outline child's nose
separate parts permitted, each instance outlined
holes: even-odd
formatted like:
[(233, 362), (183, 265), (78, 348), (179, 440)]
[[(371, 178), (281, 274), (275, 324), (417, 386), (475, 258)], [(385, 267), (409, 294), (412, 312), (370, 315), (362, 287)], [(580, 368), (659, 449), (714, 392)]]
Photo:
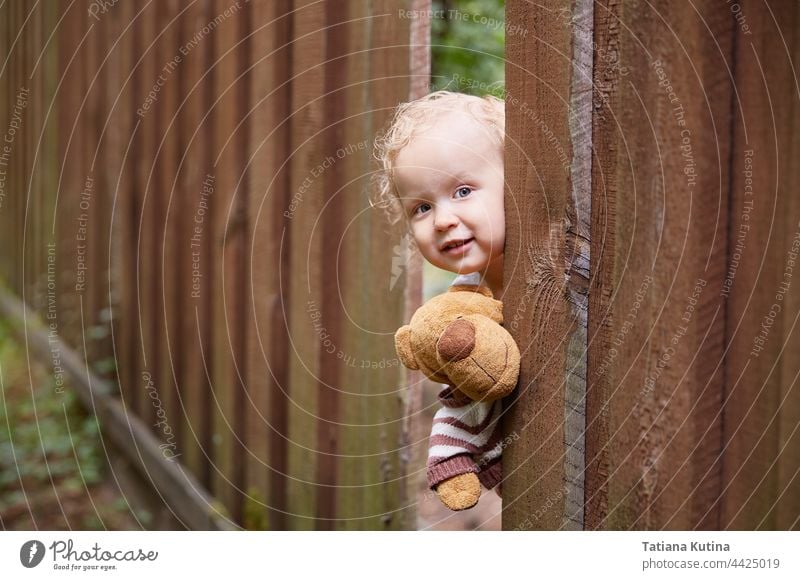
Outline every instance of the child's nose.
[(435, 217), (435, 227), (441, 230), (445, 230), (458, 223), (458, 217), (453, 213), (437, 206)]

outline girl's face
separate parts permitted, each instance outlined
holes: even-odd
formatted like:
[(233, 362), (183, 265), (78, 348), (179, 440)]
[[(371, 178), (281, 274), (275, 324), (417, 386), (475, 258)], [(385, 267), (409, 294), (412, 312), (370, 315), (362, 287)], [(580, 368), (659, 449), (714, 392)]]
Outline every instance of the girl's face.
[(434, 126), (417, 135), (398, 154), (394, 173), (396, 186), (412, 233), (422, 254), (430, 263), (445, 270), (462, 274), (501, 269), (505, 240), (504, 196), (504, 167), (501, 148), (475, 119), (466, 113), (454, 112), (442, 115)]

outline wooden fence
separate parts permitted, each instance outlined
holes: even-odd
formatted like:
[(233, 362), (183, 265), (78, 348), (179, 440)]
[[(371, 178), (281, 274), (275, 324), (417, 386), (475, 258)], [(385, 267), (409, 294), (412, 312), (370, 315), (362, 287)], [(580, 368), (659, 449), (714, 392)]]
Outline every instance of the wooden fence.
[[(426, 91), (429, 71), (426, 18), (427, 2), (311, 2), (226, 0), (100, 3), (85, 1), (50, 3), (5, 2), (0, 9), (3, 61), (0, 118), (0, 227), (3, 312), (14, 316), (31, 351), (53, 366), (54, 395), (80, 384), (114, 441), (140, 467), (184, 526), (283, 529), (413, 529), (414, 503), (409, 483), (420, 476), (427, 433), (411, 421), (419, 406), (418, 375), (406, 376), (397, 365), (391, 336), (420, 300), (419, 258), (409, 257), (366, 200), (371, 140), (396, 103)], [(798, 169), (800, 10), (794, 1), (661, 3), (578, 0), (540, 4), (511, 0), (507, 4), (507, 176), (506, 323), (524, 351), (519, 397), (507, 405), (503, 526), (507, 529), (796, 529), (800, 521), (800, 405), (797, 319), (800, 285), (792, 278), (800, 240)], [(182, 495), (204, 506), (203, 518), (192, 518)]]
[[(191, 493), (189, 480), (214, 520), (261, 529), (397, 529), (414, 527), (414, 500), (407, 489), (409, 457), (418, 456), (426, 441), (409, 441), (408, 397), (393, 346), (393, 334), (404, 314), (407, 276), (393, 284), (396, 237), (368, 202), (367, 183), (372, 169), (372, 140), (396, 104), (426, 90), (429, 71), (426, 19), (403, 18), (397, 2), (330, 2), (218, 0), (139, 2), (70, 2), (5, 2), (0, 9), (4, 64), (0, 126), (13, 141), (4, 148), (0, 218), (4, 296), (19, 298), (30, 310), (4, 305), (28, 326), (23, 337), (54, 369), (56, 397), (67, 381), (88, 388), (92, 376), (105, 376), (117, 393), (102, 419), (124, 421), (129, 442), (114, 440), (165, 498)], [(155, 435), (162, 467), (135, 455)], [(173, 512), (184, 526), (197, 526), (185, 513)], [(165, 479), (160, 472), (168, 463), (180, 467)], [(424, 8), (425, 1), (400, 6)]]
[(509, 0), (506, 20), (519, 28), (507, 37), (507, 179), (506, 320), (525, 353), (518, 399), (507, 413), (503, 525), (507, 529), (795, 529), (800, 528), (800, 392), (798, 386), (800, 335), (796, 330), (800, 292), (795, 268), (800, 242), (800, 141), (800, 97), (796, 65), (800, 55), (800, 3), (789, 1), (697, 2), (569, 1), (541, 4)]

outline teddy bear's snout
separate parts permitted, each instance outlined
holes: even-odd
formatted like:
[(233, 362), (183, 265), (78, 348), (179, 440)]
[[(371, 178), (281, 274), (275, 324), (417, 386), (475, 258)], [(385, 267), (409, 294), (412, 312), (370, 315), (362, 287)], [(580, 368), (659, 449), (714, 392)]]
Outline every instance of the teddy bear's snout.
[(437, 350), (442, 359), (449, 362), (454, 362), (465, 359), (471, 354), (475, 347), (476, 343), (476, 328), (473, 323), (465, 319), (459, 318), (450, 323), (439, 338), (437, 345)]

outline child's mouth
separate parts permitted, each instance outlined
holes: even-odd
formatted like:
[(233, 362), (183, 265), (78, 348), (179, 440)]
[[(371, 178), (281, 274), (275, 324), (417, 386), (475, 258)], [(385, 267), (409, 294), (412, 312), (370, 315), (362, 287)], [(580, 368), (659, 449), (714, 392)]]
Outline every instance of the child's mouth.
[(467, 252), (471, 246), (475, 238), (472, 238), (448, 247), (442, 251), (449, 255), (460, 255)]

